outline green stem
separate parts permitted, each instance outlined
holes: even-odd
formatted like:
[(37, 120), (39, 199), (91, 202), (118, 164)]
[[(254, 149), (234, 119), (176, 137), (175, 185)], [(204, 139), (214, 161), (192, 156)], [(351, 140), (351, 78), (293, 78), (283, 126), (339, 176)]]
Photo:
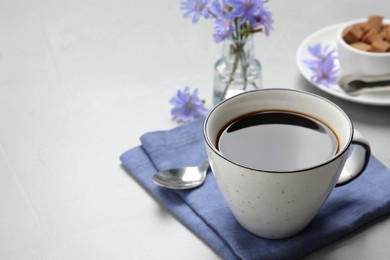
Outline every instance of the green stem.
[(243, 73), (243, 90), (246, 90), (247, 86), (247, 70), (249, 65), (246, 59), (246, 55), (244, 49), (245, 42), (240, 51), (241, 53), (240, 58), (241, 56), (241, 61)]
[(227, 82), (221, 97), (222, 101), (226, 98), (227, 92), (230, 86), (234, 80), (234, 75), (237, 70), (239, 61), (241, 63), (243, 80), (243, 90), (246, 90), (248, 85), (247, 72), (249, 65), (246, 59), (246, 55), (244, 49), (246, 42), (236, 42), (231, 45), (235, 46), (231, 48), (233, 51), (235, 55), (233, 63), (232, 71), (231, 71), (228, 82)]
[(239, 54), (238, 52), (237, 52), (234, 59), (232, 71), (230, 74), (229, 80), (228, 81), (225, 87), (221, 97), (221, 100), (224, 100), (226, 98), (227, 92), (229, 88), (229, 87), (233, 81), (235, 72), (236, 72), (238, 66)]
[(233, 63), (232, 70), (221, 97), (221, 101), (225, 99), (229, 88), (231, 84), (232, 84), (234, 80), (234, 76), (237, 70), (239, 61), (241, 63), (243, 80), (243, 90), (247, 90), (248, 82), (247, 76), (249, 65), (247, 61), (247, 57), (245, 51), (245, 46), (249, 33), (250, 32), (240, 31), (241, 29), (239, 25), (239, 21), (237, 18), (234, 20), (235, 26), (235, 32), (232, 38), (233, 43), (230, 48), (230, 49), (235, 55)]

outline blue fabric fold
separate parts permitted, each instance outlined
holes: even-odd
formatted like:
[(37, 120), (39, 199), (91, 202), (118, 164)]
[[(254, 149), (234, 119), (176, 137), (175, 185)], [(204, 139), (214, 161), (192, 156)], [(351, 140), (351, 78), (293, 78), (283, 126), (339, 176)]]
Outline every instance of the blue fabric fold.
[(301, 232), (295, 236), (287, 239), (275, 240), (264, 239), (256, 236), (243, 229), (235, 219), (223, 198), (218, 188), (211, 170), (207, 176), (206, 182), (200, 187), (195, 189), (182, 191), (165, 189), (155, 185), (152, 181), (152, 177), (157, 171), (182, 166), (190, 166), (197, 165), (207, 158), (202, 133), (203, 119), (170, 130), (156, 131), (144, 134), (141, 138), (141, 145), (128, 150), (119, 157), (123, 167), (158, 201), (163, 205), (180, 221), (190, 229), (224, 259), (297, 259), (344, 236), (371, 221), (388, 213), (390, 208), (390, 171), (372, 155), (368, 167), (360, 177), (347, 185), (335, 188), (329, 198), (313, 221)]

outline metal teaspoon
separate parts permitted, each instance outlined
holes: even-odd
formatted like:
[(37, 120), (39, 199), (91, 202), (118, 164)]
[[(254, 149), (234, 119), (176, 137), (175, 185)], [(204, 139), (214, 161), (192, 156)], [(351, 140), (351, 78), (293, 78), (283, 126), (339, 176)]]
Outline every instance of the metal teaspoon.
[(206, 161), (197, 167), (189, 167), (177, 168), (159, 172), (154, 175), (153, 178), (154, 183), (158, 185), (166, 188), (183, 190), (185, 189), (189, 189), (197, 187), (203, 184), (209, 167), (209, 163), (210, 162)]
[(390, 91), (390, 73), (389, 75), (377, 76), (350, 75), (343, 76), (339, 82), (340, 87), (349, 95), (355, 96), (366, 93), (375, 92)]

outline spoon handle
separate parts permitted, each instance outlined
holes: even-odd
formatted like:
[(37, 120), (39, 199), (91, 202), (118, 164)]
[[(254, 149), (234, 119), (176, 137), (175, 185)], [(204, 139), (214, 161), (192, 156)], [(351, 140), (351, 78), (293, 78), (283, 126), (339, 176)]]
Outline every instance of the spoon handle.
[(383, 80), (385, 81), (380, 81), (366, 82), (366, 86), (367, 88), (380, 87), (385, 87), (389, 86), (390, 88), (390, 80)]
[(390, 90), (390, 75), (376, 76), (370, 76), (350, 75), (346, 75), (341, 78), (339, 82), (340, 87), (348, 94), (354, 96), (359, 95), (364, 93), (375, 92), (379, 92), (386, 91)]

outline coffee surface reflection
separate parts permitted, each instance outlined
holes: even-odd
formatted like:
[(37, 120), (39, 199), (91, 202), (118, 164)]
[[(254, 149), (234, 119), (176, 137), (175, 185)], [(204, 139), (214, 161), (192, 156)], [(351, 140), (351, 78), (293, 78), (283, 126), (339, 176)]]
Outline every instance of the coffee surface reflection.
[(299, 113), (288, 111), (261, 111), (239, 117), (231, 121), (221, 130), (217, 141), (220, 152), (228, 159), (232, 161), (251, 168), (269, 171), (290, 171), (299, 170), (316, 166), (330, 159), (338, 152), (339, 146), (337, 137), (333, 131), (324, 123), (312, 117)]

